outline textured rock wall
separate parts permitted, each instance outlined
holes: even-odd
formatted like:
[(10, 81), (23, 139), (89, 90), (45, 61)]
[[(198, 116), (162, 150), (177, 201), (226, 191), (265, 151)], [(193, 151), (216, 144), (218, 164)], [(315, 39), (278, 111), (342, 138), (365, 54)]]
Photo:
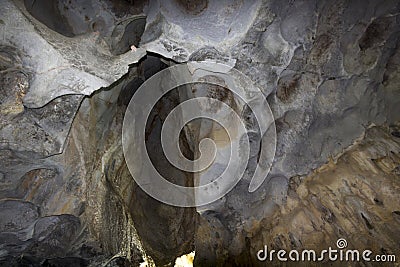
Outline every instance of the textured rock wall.
[[(112, 56), (113, 46), (108, 46), (98, 35), (91, 33), (94, 29), (73, 38), (68, 38), (51, 31), (29, 14), (21, 2), (1, 1), (1, 46), (0, 53), (1, 73), (0, 134), (1, 158), (1, 187), (0, 191), (1, 207), (1, 248), (0, 265), (15, 266), (81, 266), (105, 264), (129, 264), (138, 265), (146, 256), (134, 227), (128, 205), (132, 197), (132, 179), (124, 168), (125, 163), (120, 148), (120, 122), (124, 109), (119, 98), (120, 90), (125, 84), (117, 83), (89, 98), (83, 98), (121, 78), (129, 69), (128, 63), (136, 62), (145, 54), (142, 49), (119, 56)], [(35, 1), (30, 8), (43, 11), (44, 2)], [(132, 77), (139, 76), (134, 67)], [(133, 79), (125, 75), (127, 83)]]
[[(200, 266), (219, 265), (258, 265), (255, 253), (265, 245), (277, 249), (310, 249), (333, 245), (339, 237), (346, 238), (351, 247), (395, 254), (399, 249), (399, 130), (395, 125), (399, 121), (400, 89), (399, 1), (153, 1), (132, 5), (125, 1), (55, 1), (50, 5), (45, 1), (2, 1), (0, 25), (0, 264), (62, 265), (137, 265), (143, 260), (160, 265), (171, 263), (178, 256), (196, 250), (195, 263)], [(135, 184), (125, 164), (121, 143), (121, 129), (125, 108), (137, 88), (147, 79), (170, 64), (177, 64), (192, 60), (214, 60), (234, 67), (252, 79), (265, 95), (274, 115), (277, 132), (277, 150), (271, 174), (255, 193), (248, 193), (248, 180), (241, 181), (230, 193), (216, 203), (197, 210), (171, 207), (152, 199)], [(191, 175), (171, 168), (161, 154), (158, 137), (163, 120), (173, 107), (188, 96), (179, 91), (166, 96), (156, 107), (147, 126), (148, 148), (157, 168), (168, 175), (173, 182), (190, 184)], [(202, 136), (221, 137), (219, 128), (205, 121), (193, 123), (180, 140), (186, 156), (195, 157), (197, 143)], [(198, 86), (196, 95), (211, 95), (231, 105), (234, 101), (218, 87)], [(252, 128), (257, 126), (242, 105), (239, 112)], [(257, 145), (262, 137), (254, 133), (250, 138)], [(138, 62), (148, 50), (148, 56)]]
[[(217, 204), (202, 209), (196, 237), (196, 263), (201, 265), (254, 262), (255, 249), (269, 242), (264, 238), (255, 238), (256, 233), (271, 237), (270, 233), (275, 227), (270, 220), (274, 215), (282, 225), (277, 232), (285, 228), (280, 219), (280, 210), (291, 201), (288, 195), (295, 180), (320, 167), (353, 143), (356, 139), (363, 135), (370, 124), (391, 124), (399, 120), (398, 116), (400, 93), (397, 83), (399, 72), (399, 3), (394, 1), (194, 1), (186, 6), (177, 1), (150, 1), (147, 23), (140, 45), (148, 50), (180, 62), (191, 60), (215, 60), (233, 66), (251, 78), (266, 96), (276, 120), (277, 136), (277, 148), (273, 167), (268, 180), (255, 193), (249, 193), (247, 182), (241, 182)], [(338, 236), (343, 235), (351, 239), (350, 233), (364, 235), (368, 229), (360, 228), (328, 235), (322, 233), (326, 243), (335, 242)], [(357, 222), (363, 222), (359, 205), (353, 204), (354, 213), (348, 215)], [(218, 134), (204, 122), (199, 131), (208, 132), (208, 137)], [(311, 219), (307, 222), (289, 216), (300, 227), (302, 221), (311, 230), (315, 223)], [(290, 247), (290, 238), (297, 238), (293, 233), (277, 246), (285, 249)], [(386, 231), (381, 241), (395, 248), (390, 238), (392, 232)], [(258, 227), (260, 221), (271, 224), (270, 228)], [(254, 143), (260, 142), (260, 136), (251, 136)], [(319, 190), (315, 195), (321, 198), (327, 194)], [(389, 226), (398, 229), (397, 223), (392, 219)], [(199, 95), (204, 94), (212, 88), (203, 88)], [(320, 246), (323, 240), (314, 242)], [(308, 215), (301, 215), (308, 219)]]
[[(398, 213), (399, 201), (398, 197), (399, 183), (399, 146), (398, 127), (374, 127), (367, 129), (364, 136), (344, 152), (331, 159), (328, 163), (315, 170), (309, 176), (296, 176), (291, 179), (288, 186), (285, 201), (270, 197), (274, 202), (268, 215), (260, 219), (253, 217), (249, 219), (247, 225), (241, 229), (236, 225), (226, 225), (227, 220), (217, 213), (209, 213), (201, 222), (196, 235), (196, 251), (195, 264), (206, 266), (210, 264), (227, 265), (242, 265), (265, 266), (266, 262), (260, 262), (256, 257), (257, 252), (267, 245), (269, 250), (276, 249), (295, 250), (311, 249), (318, 251), (330, 247), (336, 248), (336, 241), (340, 238), (345, 238), (348, 243), (348, 249), (370, 250), (377, 254), (396, 254), (399, 249), (398, 238), (400, 234)], [(228, 241), (231, 237), (235, 240), (240, 240), (241, 248), (238, 252), (233, 250), (232, 244)], [(332, 266), (342, 266), (342, 262), (335, 262)], [(256, 206), (253, 211), (259, 212), (261, 208)], [(276, 262), (271, 265), (281, 266), (282, 263)], [(292, 262), (293, 267), (300, 263)], [(304, 263), (305, 266), (311, 266), (310, 263)]]

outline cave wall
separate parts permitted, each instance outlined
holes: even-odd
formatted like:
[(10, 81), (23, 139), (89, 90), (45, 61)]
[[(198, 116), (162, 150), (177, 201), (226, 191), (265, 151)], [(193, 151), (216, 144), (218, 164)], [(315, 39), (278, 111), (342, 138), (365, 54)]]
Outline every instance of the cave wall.
[[(146, 27), (141, 42), (141, 47), (179, 62), (194, 60), (212, 60), (232, 66), (246, 75), (262, 90), (268, 101), (275, 119), (277, 135), (277, 147), (272, 169), (267, 179), (255, 193), (248, 193), (248, 183), (245, 178), (229, 193), (212, 206), (198, 208), (200, 215), (195, 241), (196, 252), (195, 263), (199, 265), (256, 264), (254, 260), (256, 249), (272, 242), (274, 228), (287, 234), (284, 241), (276, 241), (275, 248), (304, 247), (317, 247), (323, 244), (334, 244), (338, 238), (345, 236), (351, 240), (352, 233), (362, 236), (371, 230), (364, 227), (356, 230), (347, 228), (347, 222), (339, 221), (335, 233), (327, 234), (324, 226), (318, 228), (312, 218), (305, 222), (291, 214), (284, 220), (291, 221), (299, 227), (303, 224), (320, 234), (324, 240), (312, 241), (303, 234), (291, 232), (282, 220), (282, 208), (292, 204), (289, 194), (294, 180), (306, 177), (343, 151), (364, 135), (370, 125), (391, 125), (399, 120), (398, 114), (400, 97), (397, 82), (399, 71), (399, 3), (394, 1), (193, 1), (186, 5), (178, 1), (150, 1)], [(397, 223), (392, 217), (393, 207), (385, 209), (385, 217), (390, 218), (383, 239), (374, 234), (375, 242), (385, 244), (395, 250), (395, 245), (390, 228), (398, 229)], [(355, 224), (365, 224), (359, 213), (366, 214), (361, 208), (361, 203), (341, 204), (339, 208), (345, 210), (348, 204), (354, 212), (350, 215)], [(204, 136), (216, 136), (217, 131), (204, 122), (200, 128)], [(329, 202), (339, 202), (320, 189), (314, 195)], [(198, 95), (206, 94), (213, 89), (206, 86), (198, 91)], [(262, 137), (255, 135), (250, 138), (255, 143), (259, 143)], [(383, 150), (382, 157), (390, 157), (391, 151)], [(337, 180), (354, 178), (335, 176)], [(348, 196), (335, 196), (343, 201)], [(219, 97), (221, 101), (228, 103), (225, 98)], [(304, 206), (305, 218), (309, 216)], [(243, 120), (249, 121), (247, 117), (242, 115)], [(276, 225), (271, 221), (276, 216)], [(355, 242), (362, 247), (366, 245)]]
[[(131, 3), (127, 1), (58, 1), (1, 1), (0, 34), (0, 69), (1, 73), (0, 104), (0, 263), (44, 265), (138, 265), (143, 261), (158, 265), (173, 263), (175, 258), (195, 250), (195, 264), (200, 266), (219, 265), (257, 265), (256, 252), (265, 245), (274, 248), (317, 248), (334, 244), (339, 237), (346, 238), (351, 246), (389, 253), (398, 252), (399, 224), (398, 174), (399, 152), (398, 128), (400, 99), (398, 81), (400, 76), (399, 5), (398, 1), (187, 1), (155, 1)], [(141, 84), (164, 67), (191, 61), (213, 60), (234, 68), (246, 75), (262, 90), (274, 115), (277, 137), (276, 153), (268, 179), (253, 194), (248, 191), (249, 179), (244, 179), (230, 192), (215, 203), (195, 209), (173, 207), (154, 200), (136, 185), (125, 163), (121, 141), (122, 123), (126, 107), (131, 97)], [(193, 176), (171, 168), (159, 152), (158, 137), (162, 123), (172, 108), (189, 96), (179, 91), (166, 96), (157, 106), (147, 127), (150, 153), (161, 171), (169, 174), (175, 183), (187, 183)], [(195, 157), (197, 142), (204, 137), (221, 137), (217, 124), (201, 121), (190, 125), (181, 141), (186, 155)], [(194, 96), (208, 95), (232, 105), (232, 96), (215, 86), (196, 86)], [(258, 126), (241, 103), (235, 107), (251, 129)], [(262, 137), (254, 133), (250, 138), (257, 152)]]

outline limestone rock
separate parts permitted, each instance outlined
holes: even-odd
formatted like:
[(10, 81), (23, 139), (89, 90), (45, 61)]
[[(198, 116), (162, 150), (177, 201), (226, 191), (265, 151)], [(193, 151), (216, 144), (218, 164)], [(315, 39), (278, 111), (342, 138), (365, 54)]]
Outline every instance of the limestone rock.
[[(136, 266), (146, 260), (149, 265), (172, 265), (177, 257), (195, 251), (194, 264), (200, 266), (264, 265), (256, 259), (256, 252), (266, 246), (276, 249), (316, 249), (335, 245), (337, 238), (345, 238), (351, 248), (370, 249), (377, 253), (399, 253), (399, 226), (400, 120), (400, 61), (399, 2), (394, 0), (376, 1), (283, 1), (279, 0), (225, 1), (197, 0), (137, 1), (107, 0), (61, 1), (0, 0), (0, 265), (21, 266)], [(189, 61), (202, 61), (223, 63), (245, 74), (262, 91), (274, 114), (277, 137), (276, 153), (269, 176), (255, 192), (249, 193), (249, 177), (258, 162), (262, 162), (260, 141), (264, 138), (257, 130), (257, 122), (247, 106), (217, 86), (200, 85), (178, 89), (160, 100), (153, 110), (146, 126), (147, 148), (156, 167), (174, 183), (191, 186), (195, 184), (194, 175), (173, 168), (161, 152), (159, 136), (163, 122), (174, 107), (191, 96), (208, 96), (234, 106), (249, 131), (251, 157), (244, 178), (226, 195), (211, 205), (198, 208), (178, 208), (161, 203), (147, 195), (133, 180), (124, 160), (121, 140), (122, 124), (126, 106), (141, 84), (167, 66)], [(224, 137), (218, 125), (205, 121), (189, 123), (179, 140), (183, 155), (195, 159), (200, 139), (206, 137)], [(218, 174), (224, 165), (210, 167), (210, 174)], [(211, 73), (204, 81), (224, 81)], [(252, 89), (242, 84), (247, 93)], [(191, 88), (193, 93), (182, 92)]]
[[(21, 52), (22, 67), (32, 76), (29, 89), (24, 98), (24, 105), (31, 107), (41, 107), (56, 97), (68, 94), (78, 94), (89, 95), (102, 87), (106, 87), (118, 79), (127, 72), (129, 64), (137, 62), (144, 54), (143, 50), (132, 51), (119, 56), (113, 56), (105, 43), (98, 39), (96, 33), (83, 35), (71, 38), (55, 33), (37, 21), (26, 10), (23, 4), (18, 1), (14, 3), (7, 0), (3, 0), (1, 12), (2, 22), (1, 26), (2, 36), (2, 45), (14, 46)], [(40, 57), (37, 51), (41, 51)]]

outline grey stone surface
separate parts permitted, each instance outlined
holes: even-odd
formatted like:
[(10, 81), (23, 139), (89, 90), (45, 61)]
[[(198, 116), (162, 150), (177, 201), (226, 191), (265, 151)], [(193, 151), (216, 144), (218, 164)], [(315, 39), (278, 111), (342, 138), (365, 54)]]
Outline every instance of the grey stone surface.
[[(117, 56), (112, 55), (108, 46), (96, 33), (90, 33), (72, 38), (68, 38), (52, 31), (34, 19), (25, 9), (24, 5), (18, 1), (14, 3), (7, 0), (2, 0), (1, 18), (3, 22), (1, 26), (1, 44), (11, 46), (21, 51), (22, 59), (22, 65), (26, 72), (31, 73), (30, 86), (24, 98), (24, 105), (31, 107), (41, 107), (56, 97), (68, 94), (78, 94), (89, 95), (102, 87), (106, 87), (118, 79), (127, 72), (129, 64), (137, 62), (145, 54), (144, 50), (140, 49)], [(36, 51), (41, 51), (40, 57)]]
[[(78, 235), (81, 230), (80, 219), (72, 215), (65, 215), (45, 217), (41, 217), (40, 207), (28, 201), (2, 199), (0, 202), (0, 211), (1, 215), (0, 222), (0, 253), (0, 263), (4, 265), (7, 261), (10, 267), (13, 261), (19, 256), (24, 253), (38, 259), (51, 258), (59, 256), (64, 256), (70, 251), (74, 244), (79, 239)], [(7, 260), (7, 256), (11, 258), (11, 261)]]
[(243, 38), (247, 30), (251, 25), (256, 15), (260, 3), (256, 1), (219, 1), (197, 0), (188, 2), (184, 1), (150, 1), (147, 16), (146, 28), (141, 41), (142, 46), (148, 51), (156, 53), (172, 59), (178, 62), (183, 62), (188, 60), (191, 54), (205, 46), (209, 46), (215, 48), (219, 51), (229, 53), (232, 47)]
[(1, 218), (0, 225), (0, 232), (16, 232), (25, 228), (32, 224), (39, 216), (39, 211), (37, 207), (31, 203), (27, 202), (20, 201), (14, 200), (2, 200), (0, 204), (0, 208), (3, 216)]
[[(148, 21), (142, 40), (142, 47), (178, 62), (185, 62), (189, 60), (214, 60), (232, 65), (240, 71), (249, 76), (264, 93), (274, 113), (278, 137), (276, 156), (269, 178), (258, 191), (249, 195), (245, 180), (217, 204), (202, 210), (201, 217), (208, 218), (212, 213), (213, 220), (207, 222), (200, 220), (201, 234), (196, 237), (196, 246), (200, 251), (196, 255), (198, 262), (207, 265), (208, 257), (216, 261), (246, 258), (251, 256), (241, 254), (247, 251), (245, 237), (252, 234), (252, 221), (266, 219), (285, 203), (288, 182), (292, 177), (309, 174), (348, 147), (363, 134), (370, 124), (392, 124), (398, 121), (400, 92), (398, 86), (394, 85), (399, 73), (398, 60), (400, 3), (392, 1), (233, 1), (216, 9), (217, 1), (195, 1), (185, 6), (175, 1), (149, 1)], [(231, 242), (229, 247), (217, 238), (207, 239), (204, 233), (208, 231), (212, 232), (216, 228), (229, 234)], [(228, 22), (228, 13), (239, 18), (245, 9), (246, 19), (239, 19), (240, 25)], [(214, 27), (206, 27), (208, 21), (218, 20)], [(198, 131), (210, 131), (205, 122)], [(251, 139), (256, 143), (260, 141), (260, 136), (254, 135)], [(221, 250), (209, 252), (214, 245), (220, 246)]]
[[(92, 193), (86, 184), (97, 184), (97, 180), (91, 180), (84, 176), (102, 163), (90, 160), (85, 162), (83, 157), (91, 158), (97, 146), (101, 155), (103, 151), (96, 142), (104, 136), (103, 130), (109, 127), (102, 123), (102, 111), (98, 116), (98, 120), (88, 116), (82, 129), (71, 129), (74, 120), (85, 115), (85, 105), (78, 114), (84, 95), (89, 95), (112, 84), (128, 73), (129, 64), (136, 62), (146, 53), (142, 48), (132, 52), (130, 45), (137, 45), (144, 19), (140, 9), (129, 4), (135, 10), (126, 10), (115, 3), (101, 7), (103, 14), (109, 14), (114, 20), (108, 20), (103, 32), (96, 27), (81, 31), (86, 27), (72, 15), (67, 22), (61, 21), (55, 12), (45, 12), (47, 7), (52, 8), (43, 1), (25, 2), (32, 15), (28, 13), (22, 1), (1, 1), (0, 40), (0, 180), (0, 265), (15, 266), (87, 266), (91, 261), (95, 266), (105, 263), (112, 255), (120, 253), (120, 257), (137, 263), (142, 260), (141, 252), (137, 249), (134, 241), (132, 220), (127, 219), (129, 215), (119, 213), (122, 203), (116, 194), (107, 191), (103, 198)], [(97, 232), (88, 226), (96, 215), (90, 212), (86, 215), (87, 203), (100, 209), (110, 219), (105, 227), (109, 232), (96, 227)], [(112, 112), (107, 111), (107, 105), (118, 102), (119, 91), (114, 91), (114, 97), (107, 103), (108, 92), (90, 103), (86, 100), (86, 106), (101, 106), (108, 119), (112, 119)], [(92, 146), (70, 151), (71, 132), (76, 132), (83, 142)], [(75, 25), (72, 35), (62, 31), (66, 29), (56, 23), (69, 23)], [(82, 134), (98, 127), (99, 138)], [(70, 12), (80, 11), (77, 3), (73, 3)], [(87, 22), (92, 26), (96, 19), (92, 9), (91, 21)], [(50, 29), (38, 21), (36, 17), (48, 25)], [(117, 136), (109, 142), (119, 142)], [(79, 19), (84, 19), (84, 14), (79, 14)], [(50, 20), (43, 21), (43, 14)], [(97, 201), (98, 207), (89, 201)], [(92, 198), (88, 197), (88, 192), (92, 194)]]
[[(143, 260), (160, 265), (172, 263), (177, 256), (196, 250), (195, 263), (201, 265), (257, 265), (254, 255), (265, 244), (277, 249), (332, 247), (338, 237), (346, 237), (354, 246), (395, 253), (398, 249), (399, 129), (395, 125), (400, 119), (400, 33), (400, 4), (396, 1), (282, 1), (278, 0), (264, 1), (151, 1), (137, 7), (125, 1), (82, 1), (85, 11), (74, 1), (54, 1), (53, 5), (45, 5), (45, 1), (0, 1), (0, 265), (65, 266), (112, 266), (137, 265)], [(274, 114), (278, 140), (275, 160), (269, 177), (256, 192), (248, 193), (249, 177), (258, 159), (261, 137), (255, 130), (250, 136), (252, 147), (246, 177), (227, 195), (212, 205), (196, 210), (171, 207), (150, 198), (134, 183), (124, 161), (121, 144), (121, 129), (125, 108), (133, 94), (143, 82), (168, 64), (174, 64), (191, 60), (214, 60), (234, 67), (252, 79), (264, 94)], [(148, 125), (149, 150), (158, 168), (175, 182), (184, 184), (193, 177), (172, 168), (161, 154), (157, 138), (163, 121), (172, 107), (188, 96), (180, 92), (165, 97), (155, 109)], [(209, 122), (194, 123), (181, 142), (185, 155), (193, 156), (198, 140), (190, 137), (218, 134)], [(254, 118), (241, 104), (239, 112), (251, 130), (257, 128)], [(198, 95), (215, 90), (206, 86), (198, 86)], [(143, 10), (147, 16), (143, 36), (139, 39), (144, 23)], [(126, 53), (132, 43), (141, 48)], [(142, 59), (146, 51), (152, 54)]]
[(106, 41), (110, 48), (111, 53), (115, 55), (119, 55), (129, 51), (131, 45), (138, 46), (146, 21), (143, 11), (147, 1), (139, 1), (136, 5), (132, 5), (127, 1), (122, 0), (112, 1), (94, 1), (90, 0), (80, 1), (55, 1), (49, 2), (45, 0), (25, 0), (24, 5), (27, 11), (37, 19), (51, 29), (67, 37), (73, 37), (93, 32), (96, 33)]
[[(221, 12), (214, 13), (216, 2), (210, 1), (200, 13), (192, 13), (188, 6), (180, 6), (176, 1), (151, 1), (149, 8), (149, 18), (141, 44), (149, 50), (180, 62), (198, 58), (195, 54), (202, 50), (215, 51), (211, 56), (204, 56), (200, 58), (236, 62), (235, 67), (251, 78), (260, 88), (268, 99), (276, 120), (279, 138), (274, 167), (271, 175), (283, 175), (287, 177), (304, 174), (326, 162), (329, 157), (340, 152), (362, 134), (366, 126), (372, 123), (378, 124), (394, 122), (399, 119), (395, 115), (400, 92), (396, 89), (387, 90), (386, 72), (395, 70), (398, 74), (398, 64), (392, 59), (398, 57), (399, 28), (398, 15), (399, 8), (398, 3), (373, 1), (366, 3), (357, 2), (309, 1), (258, 1), (254, 3), (237, 1), (231, 6), (221, 2)], [(227, 32), (221, 33), (225, 26), (216, 27), (206, 31), (203, 24), (211, 13), (213, 18), (223, 23), (228, 9), (240, 18), (242, 10), (247, 10), (247, 20), (241, 20), (241, 27), (230, 24), (235, 30), (231, 35), (239, 38), (237, 42), (231, 42)], [(197, 29), (209, 37), (191, 42), (187, 40), (188, 36), (194, 37)], [(167, 42), (174, 43), (176, 49), (168, 50)], [(194, 6), (199, 7), (204, 1), (195, 1)], [(219, 38), (228, 43), (228, 48), (221, 44)], [(155, 28), (162, 29), (162, 34), (156, 35)], [(185, 51), (185, 56), (179, 56), (176, 51)], [(190, 23), (183, 25), (187, 18), (191, 18)], [(163, 34), (170, 31), (175, 34)], [(211, 36), (215, 33), (218, 37)]]

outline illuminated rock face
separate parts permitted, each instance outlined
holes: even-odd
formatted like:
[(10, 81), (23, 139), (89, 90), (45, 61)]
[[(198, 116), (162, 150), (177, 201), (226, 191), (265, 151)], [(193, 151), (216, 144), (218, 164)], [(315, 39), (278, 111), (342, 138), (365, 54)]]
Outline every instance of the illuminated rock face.
[[(268, 241), (266, 237), (273, 238), (270, 232), (281, 218), (281, 209), (291, 200), (289, 195), (295, 177), (304, 177), (352, 144), (362, 135), (370, 124), (389, 125), (399, 120), (398, 110), (400, 92), (394, 84), (399, 74), (399, 20), (398, 16), (399, 4), (393, 1), (373, 2), (293, 1), (231, 1), (227, 4), (223, 2), (216, 13), (215, 2), (209, 1), (207, 7), (196, 13), (191, 10), (204, 5), (203, 1), (194, 1), (192, 6), (181, 6), (178, 1), (150, 1), (148, 21), (141, 43), (142, 47), (178, 62), (212, 59), (233, 66), (250, 77), (265, 94), (275, 117), (278, 137), (275, 161), (269, 178), (257, 192), (247, 193), (248, 184), (244, 181), (217, 203), (202, 209), (195, 241), (196, 252), (195, 263), (207, 265), (215, 262), (248, 263), (258, 248)], [(321, 230), (324, 241), (301, 241), (304, 248), (313, 242), (318, 246), (335, 242), (339, 235), (338, 230), (346, 227), (341, 220), (336, 228), (336, 234), (328, 234)], [(305, 204), (304, 217), (307, 221), (287, 215), (294, 224), (312, 228), (315, 223), (310, 217)], [(292, 238), (304, 239), (285, 229), (284, 222), (276, 231), (287, 232), (286, 239), (275, 246), (289, 247)], [(204, 136), (216, 136), (218, 131), (205, 122), (197, 129)], [(352, 209), (357, 210), (351, 218), (357, 222), (361, 217), (360, 205), (352, 203)], [(365, 233), (365, 227), (357, 230), (352, 229), (342, 234), (351, 239), (350, 232)], [(219, 21), (206, 32), (203, 27), (213, 20)], [(392, 233), (386, 232), (388, 247), (396, 247), (389, 237)], [(338, 201), (325, 193), (317, 192), (327, 197), (325, 202)], [(231, 17), (240, 18), (245, 14), (246, 19), (230, 22)], [(257, 144), (261, 137), (253, 134), (252, 141)], [(387, 208), (385, 216), (392, 216), (391, 208)], [(347, 177), (335, 177), (340, 181), (344, 179), (356, 179)], [(208, 88), (203, 88), (197, 95), (204, 94)], [(398, 230), (394, 219), (389, 223)], [(276, 224), (272, 219), (276, 215)], [(263, 238), (256, 238), (262, 234)]]
[[(54, 1), (51, 6), (45, 1), (12, 1), (1, 0), (0, 26), (0, 263), (69, 265), (74, 266), (107, 263), (111, 266), (137, 265), (145, 259), (158, 265), (174, 262), (177, 257), (195, 251), (195, 264), (207, 266), (212, 265), (258, 264), (255, 254), (266, 245), (275, 249), (316, 249), (334, 246), (337, 238), (345, 238), (352, 248), (370, 249), (376, 253), (396, 253), (399, 249), (399, 178), (400, 65), (399, 2), (395, 1), (153, 1), (140, 3), (135, 1), (78, 1)], [(237, 69), (250, 78), (264, 93), (274, 115), (277, 134), (276, 156), (269, 177), (255, 193), (248, 193), (249, 180), (244, 179), (226, 196), (213, 204), (199, 208), (178, 208), (162, 204), (144, 193), (133, 181), (124, 160), (121, 141), (122, 122), (126, 106), (137, 88), (151, 76), (169, 65), (191, 61), (215, 60)], [(172, 168), (160, 152), (158, 137), (162, 123), (175, 105), (188, 97), (176, 91), (162, 99), (153, 112), (146, 128), (149, 154), (158, 168), (177, 183), (187, 184), (194, 176)], [(181, 141), (182, 152), (189, 158), (195, 158), (197, 142), (203, 137), (216, 137), (224, 148), (226, 139), (218, 125), (205, 121), (191, 123)], [(197, 86), (195, 96), (212, 95), (230, 105), (235, 105), (234, 97), (213, 86)], [(236, 105), (236, 109), (251, 128), (257, 126), (243, 105)], [(253, 157), (257, 159), (261, 137), (255, 133), (251, 136)], [(217, 165), (209, 174), (221, 172)], [(140, 48), (129, 51), (132, 44)], [(201, 176), (194, 180), (202, 183)]]

